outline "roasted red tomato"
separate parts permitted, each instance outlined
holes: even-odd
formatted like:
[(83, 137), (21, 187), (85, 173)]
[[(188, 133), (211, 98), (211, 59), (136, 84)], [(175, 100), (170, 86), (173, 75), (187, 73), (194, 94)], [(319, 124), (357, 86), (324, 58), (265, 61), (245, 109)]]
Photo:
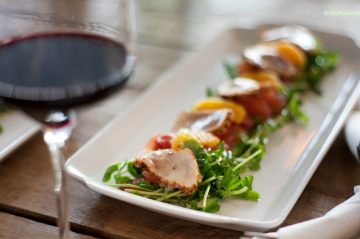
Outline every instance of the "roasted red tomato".
[(239, 97), (236, 99), (237, 103), (238, 103), (244, 106), (249, 116), (253, 118), (259, 118), (260, 121), (263, 122), (270, 118), (272, 115), (272, 111), (268, 104), (266, 102), (264, 98), (259, 94), (253, 94), (251, 95), (246, 95)]
[(274, 116), (278, 115), (285, 106), (286, 104), (286, 100), (285, 96), (278, 92), (276, 89), (272, 88), (265, 88), (267, 89), (262, 89), (261, 94), (261, 96), (267, 104), (271, 110), (272, 115)]
[(153, 136), (147, 144), (146, 147), (146, 149), (153, 150), (166, 149), (170, 149), (171, 147), (171, 141), (173, 138), (171, 135), (167, 134), (158, 134), (154, 136)]
[(251, 129), (253, 126), (254, 125), (252, 120), (250, 119), (252, 118), (247, 118), (242, 124), (238, 124), (234, 123), (225, 130), (227, 131), (219, 131), (214, 134), (221, 139), (225, 143), (226, 147), (226, 148), (231, 149), (235, 144), (235, 143), (239, 142), (239, 137), (241, 133), (244, 133)]

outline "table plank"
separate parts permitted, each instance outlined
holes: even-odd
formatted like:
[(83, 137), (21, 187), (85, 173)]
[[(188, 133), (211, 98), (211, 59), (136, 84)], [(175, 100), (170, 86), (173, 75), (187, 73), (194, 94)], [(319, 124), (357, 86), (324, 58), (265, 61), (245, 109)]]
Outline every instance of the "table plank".
[(354, 193), (354, 186), (360, 185), (360, 166), (356, 161), (354, 157), (349, 150), (344, 138), (344, 133), (341, 132), (326, 155), (296, 204), (284, 223), (283, 225), (287, 225), (296, 223), (322, 216), (327, 212), (340, 203), (351, 197)]
[[(0, 238), (9, 239), (14, 238), (32, 238), (43, 239), (58, 238), (58, 227), (48, 225), (24, 218), (1, 212), (0, 213)], [(71, 232), (70, 237), (73, 239), (94, 239), (94, 237)]]

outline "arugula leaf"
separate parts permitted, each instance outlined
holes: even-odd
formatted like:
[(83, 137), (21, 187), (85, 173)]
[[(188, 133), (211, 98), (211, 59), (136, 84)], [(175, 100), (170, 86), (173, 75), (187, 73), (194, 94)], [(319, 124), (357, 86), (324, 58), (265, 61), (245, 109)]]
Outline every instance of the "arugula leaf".
[(206, 96), (209, 97), (213, 97), (217, 96), (217, 90), (213, 88), (208, 87), (206, 90)]
[(139, 186), (146, 189), (153, 190), (159, 189), (159, 186), (155, 185), (154, 185), (146, 181), (140, 181), (138, 184)]
[(233, 172), (232, 168), (228, 168), (225, 172), (221, 181), (220, 182), (219, 186), (225, 190), (231, 190), (237, 187), (236, 186), (236, 185), (239, 180), (238, 175), (237, 175)]
[(190, 200), (186, 203), (193, 209), (196, 210), (200, 210), (202, 209), (198, 206), (198, 202), (195, 200)]
[(107, 168), (103, 176), (102, 180), (103, 182), (107, 182), (111, 180), (112, 174), (118, 170), (121, 165), (121, 163), (116, 163), (112, 165)]
[(290, 91), (289, 94), (288, 99), (288, 103), (286, 108), (284, 109), (288, 112), (284, 113), (281, 113), (286, 117), (288, 121), (293, 121), (297, 119), (301, 120), (302, 122), (307, 123), (309, 119), (309, 118), (301, 109), (301, 107), (303, 103), (298, 93), (294, 91)]
[(238, 72), (237, 65), (235, 64), (233, 64), (226, 62), (225, 61), (224, 66), (226, 71), (230, 79), (236, 79), (234, 78), (238, 77)]
[(192, 140), (188, 140), (184, 141), (183, 146), (183, 148), (187, 148), (191, 150), (195, 155), (195, 156), (198, 155), (203, 154), (203, 149), (201, 145), (195, 140), (191, 139)]
[(143, 177), (141, 173), (142, 171), (142, 169), (136, 168), (134, 164), (134, 161), (131, 161), (127, 162), (127, 169), (130, 174), (134, 177), (137, 178), (141, 178)]
[(121, 175), (121, 173), (117, 173), (119, 174), (114, 175), (114, 179), (117, 185), (118, 184), (130, 183), (133, 180), (130, 177)]
[(188, 140), (183, 143), (183, 148), (187, 148), (191, 150), (194, 154), (197, 160), (198, 165), (203, 176), (204, 173), (203, 173), (206, 166), (206, 161), (207, 153), (206, 151), (197, 141), (193, 140)]
[(292, 87), (294, 90), (301, 91), (311, 90), (317, 94), (321, 95), (321, 91), (320, 86), (321, 81), (326, 74), (334, 70), (338, 62), (338, 57), (336, 53), (332, 51), (326, 51), (319, 49), (313, 54), (308, 54), (307, 58), (307, 62), (305, 66), (299, 74), (295, 78)]
[(217, 198), (208, 198), (207, 201), (205, 208), (203, 209), (205, 212), (214, 213), (219, 211), (220, 209), (220, 200)]
[(241, 198), (248, 200), (255, 201), (261, 200), (260, 199), (260, 194), (258, 192), (251, 190), (248, 191), (242, 195), (241, 194)]

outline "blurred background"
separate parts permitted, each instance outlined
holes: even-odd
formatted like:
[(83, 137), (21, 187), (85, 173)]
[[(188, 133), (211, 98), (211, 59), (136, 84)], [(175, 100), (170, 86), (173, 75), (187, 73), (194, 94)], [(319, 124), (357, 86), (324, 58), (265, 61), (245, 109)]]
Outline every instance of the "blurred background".
[[(135, 16), (137, 24), (136, 31), (137, 35), (136, 46), (139, 59), (138, 70), (130, 84), (131, 88), (142, 90), (162, 72), (166, 70), (182, 57), (203, 47), (222, 31), (232, 26), (251, 27), (262, 24), (277, 23), (283, 24), (288, 23), (301, 24), (319, 30), (348, 35), (360, 42), (360, 28), (357, 24), (360, 20), (360, 3), (356, 0), (339, 1), (335, 0), (307, 0), (303, 1), (287, 0), (264, 0), (250, 1), (240, 0), (236, 1), (230, 0), (219, 1), (215, 0), (135, 0)], [(111, 34), (111, 28), (115, 28), (120, 21), (122, 16), (116, 14), (122, 6), (121, 1), (101, 0), (69, 0), (57, 1), (39, 0), (35, 1), (17, 0), (0, 0), (0, 11), (22, 8), (23, 14), (14, 17), (14, 22), (0, 20), (2, 36), (14, 30), (14, 24), (20, 24), (22, 28), (15, 28), (19, 31), (32, 31), (32, 24), (37, 24), (36, 18), (56, 20), (61, 29), (71, 26), (77, 25), (83, 29), (88, 28), (101, 34)], [(85, 17), (93, 20), (89, 22), (81, 21)], [(154, 55), (158, 58), (155, 62), (151, 59)], [(107, 24), (101, 24), (97, 22), (107, 22)], [(56, 10), (56, 14), (51, 13)], [(47, 29), (44, 24), (43, 29)]]

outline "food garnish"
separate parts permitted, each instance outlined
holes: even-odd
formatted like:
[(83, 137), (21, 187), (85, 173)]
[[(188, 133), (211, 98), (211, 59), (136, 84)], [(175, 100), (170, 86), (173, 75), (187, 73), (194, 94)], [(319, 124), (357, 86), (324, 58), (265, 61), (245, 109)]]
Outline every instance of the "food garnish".
[(106, 171), (103, 177), (104, 183), (128, 192), (159, 201), (163, 201), (206, 212), (216, 212), (220, 210), (220, 200), (228, 198), (236, 198), (255, 201), (260, 200), (260, 194), (253, 189), (253, 177), (242, 173), (261, 169), (260, 163), (266, 153), (266, 147), (270, 135), (287, 123), (296, 121), (306, 124), (308, 117), (301, 109), (302, 104), (301, 95), (302, 91), (311, 91), (320, 94), (320, 82), (325, 75), (333, 70), (337, 63), (337, 55), (320, 47), (319, 41), (305, 28), (296, 26), (292, 27), (287, 26), (262, 32), (262, 42), (244, 49), (243, 61), (237, 64), (224, 63), (225, 68), (228, 73), (229, 80), (219, 85), (217, 89), (207, 89), (207, 98), (200, 100), (194, 104), (191, 110), (179, 114), (171, 133), (159, 133), (152, 137), (142, 153), (133, 159), (111, 165)]

